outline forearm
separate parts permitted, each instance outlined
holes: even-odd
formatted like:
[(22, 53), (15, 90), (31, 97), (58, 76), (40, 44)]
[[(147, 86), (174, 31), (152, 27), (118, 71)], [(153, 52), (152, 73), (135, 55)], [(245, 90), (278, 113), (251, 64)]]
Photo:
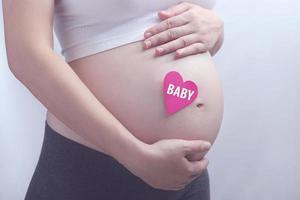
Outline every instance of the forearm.
[(81, 136), (94, 144), (106, 153), (118, 159), (123, 159), (121, 154), (125, 151), (130, 151), (140, 146), (142, 142), (137, 139), (100, 103), (92, 93), (80, 79), (72, 69), (63, 59), (50, 49), (32, 50), (27, 49), (21, 56), (12, 57), (10, 66), (11, 70), (18, 80), (20, 80), (43, 105), (61, 121)]

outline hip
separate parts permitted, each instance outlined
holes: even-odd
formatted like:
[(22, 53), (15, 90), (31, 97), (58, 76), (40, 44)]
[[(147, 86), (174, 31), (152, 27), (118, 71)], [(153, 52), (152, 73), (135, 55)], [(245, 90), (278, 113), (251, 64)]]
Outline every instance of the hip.
[(209, 178), (207, 169), (196, 179), (181, 190), (175, 191), (168, 191), (153, 188), (145, 183), (110, 156), (94, 150), (66, 138), (54, 130), (45, 121), (45, 130), (42, 148), (38, 162), (26, 194), (25, 200), (38, 199), (50, 200), (61, 199), (72, 199), (76, 200), (87, 199), (127, 199), (136, 200), (140, 199), (175, 200), (199, 199), (208, 200), (210, 195), (209, 186)]

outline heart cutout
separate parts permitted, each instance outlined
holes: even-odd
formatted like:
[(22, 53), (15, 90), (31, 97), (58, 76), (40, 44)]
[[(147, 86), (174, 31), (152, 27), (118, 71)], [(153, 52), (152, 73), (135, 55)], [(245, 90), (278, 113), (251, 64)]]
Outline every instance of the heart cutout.
[(163, 90), (164, 100), (166, 108), (167, 113), (172, 114), (178, 111), (191, 104), (196, 98), (198, 94), (198, 88), (196, 84), (192, 81), (190, 80), (183, 82), (183, 78), (182, 77), (178, 72), (174, 71), (170, 71), (165, 75), (163, 83)]

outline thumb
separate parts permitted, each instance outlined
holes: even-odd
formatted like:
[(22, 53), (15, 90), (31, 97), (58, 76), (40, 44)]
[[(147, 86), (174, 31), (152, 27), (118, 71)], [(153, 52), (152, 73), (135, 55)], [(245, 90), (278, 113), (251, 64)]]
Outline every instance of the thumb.
[(185, 155), (191, 154), (194, 153), (203, 152), (209, 150), (211, 146), (211, 143), (207, 141), (201, 140), (186, 140), (185, 149), (184, 151)]

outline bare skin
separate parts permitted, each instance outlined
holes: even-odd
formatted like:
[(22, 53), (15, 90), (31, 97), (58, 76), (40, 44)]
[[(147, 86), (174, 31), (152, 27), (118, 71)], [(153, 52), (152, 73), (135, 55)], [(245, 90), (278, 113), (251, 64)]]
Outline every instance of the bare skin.
[(166, 9), (158, 12), (158, 16), (161, 20), (160, 22), (149, 28), (144, 32), (145, 42), (145, 48), (156, 47), (156, 55), (163, 55), (171, 52), (175, 52), (175, 56), (180, 58), (181, 57), (202, 53), (209, 51), (212, 56), (215, 55), (222, 45), (224, 33), (224, 24), (221, 18), (214, 12), (194, 3), (186, 2), (180, 2), (179, 4), (173, 5)]
[[(217, 72), (208, 53), (200, 54), (178, 59), (174, 59), (173, 55), (169, 54), (159, 57), (154, 56), (155, 52), (154, 48), (144, 50), (142, 41), (128, 44), (106, 51), (75, 60), (69, 63), (76, 73), (105, 107), (112, 112), (115, 117), (138, 139), (148, 144), (151, 144), (163, 139), (180, 139), (193, 140), (198, 139), (208, 141), (212, 144), (216, 137), (222, 121), (223, 101), (221, 86)], [(192, 80), (196, 82), (199, 88), (199, 95), (191, 105), (171, 116), (166, 116), (162, 92), (162, 84), (164, 75), (171, 70), (175, 70), (181, 73), (186, 80)], [(58, 120), (50, 111), (48, 115), (47, 121), (53, 128), (65, 136), (78, 142), (94, 148), (92, 144), (85, 140)], [(206, 152), (201, 152), (194, 156), (195, 160), (200, 159), (204, 156)]]
[[(9, 67), (17, 79), (24, 84), (39, 101), (54, 115), (64, 124), (85, 140), (93, 144), (96, 148), (113, 157), (135, 174), (140, 177), (146, 182), (153, 187), (167, 190), (176, 190), (181, 189), (199, 175), (206, 167), (209, 162), (205, 159), (191, 162), (185, 157), (190, 154), (205, 152), (210, 148), (210, 143), (200, 140), (165, 139), (152, 144), (148, 144), (136, 138), (97, 98), (69, 65), (58, 55), (53, 50), (52, 20), (54, 4), (54, 0), (35, 1), (33, 0), (3, 0), (3, 7), (6, 49)], [(149, 165), (151, 163), (152, 171), (146, 170)]]

